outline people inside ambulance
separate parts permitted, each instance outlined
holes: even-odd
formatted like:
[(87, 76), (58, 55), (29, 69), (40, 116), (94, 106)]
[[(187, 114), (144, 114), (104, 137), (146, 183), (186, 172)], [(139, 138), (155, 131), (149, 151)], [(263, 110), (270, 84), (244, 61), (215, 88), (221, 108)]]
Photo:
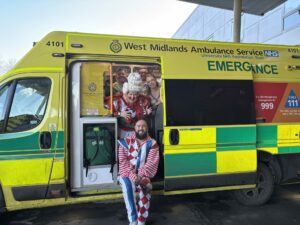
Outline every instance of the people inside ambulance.
[(124, 82), (122, 90), (124, 92), (120, 95), (115, 95), (113, 98), (113, 115), (119, 117), (118, 124), (119, 122), (119, 137), (122, 138), (134, 134), (134, 125), (138, 120), (143, 119), (147, 119), (151, 115), (152, 111), (151, 105), (151, 101), (149, 97), (140, 94), (142, 87), (142, 83), (141, 76), (137, 73), (130, 73), (128, 77), (128, 82)]
[(116, 74), (116, 82), (113, 83), (113, 94), (120, 93), (122, 92), (123, 85), (126, 81), (127, 83), (127, 74), (125, 69), (119, 69)]
[(160, 88), (160, 84), (159, 83), (153, 74), (149, 73), (148, 73), (146, 77), (147, 86), (149, 87), (149, 96), (151, 100), (151, 105), (153, 108), (157, 108), (159, 104), (161, 104)]
[(109, 96), (110, 94), (110, 76), (109, 71), (105, 71), (103, 74), (104, 80), (104, 91), (105, 97)]
[[(149, 214), (150, 202), (152, 186), (150, 179), (156, 175), (159, 162), (159, 147), (155, 140), (148, 135), (148, 126), (146, 120), (138, 120), (135, 125), (135, 131), (133, 135), (119, 140), (119, 144), (118, 151), (120, 182), (127, 211), (128, 218), (130, 225), (144, 225)], [(140, 193), (138, 201), (136, 199), (136, 192)]]
[(146, 75), (149, 73), (147, 68), (143, 67), (141, 67), (138, 71), (139, 74), (141, 75), (142, 83), (143, 86), (147, 84), (146, 79)]
[(149, 96), (150, 92), (150, 87), (148, 86), (146, 78), (148, 73), (149, 73), (148, 69), (146, 67), (142, 67), (138, 69), (138, 73), (141, 75), (142, 83), (142, 89), (141, 94), (146, 95), (144, 96)]

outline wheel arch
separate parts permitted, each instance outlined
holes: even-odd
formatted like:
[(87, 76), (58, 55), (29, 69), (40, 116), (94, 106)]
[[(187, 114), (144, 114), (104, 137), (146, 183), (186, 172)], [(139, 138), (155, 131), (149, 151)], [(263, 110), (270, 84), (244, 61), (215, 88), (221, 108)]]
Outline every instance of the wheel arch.
[(258, 162), (261, 162), (267, 165), (271, 170), (274, 177), (274, 182), (275, 184), (279, 184), (281, 182), (282, 178), (282, 174), (283, 174), (281, 165), (280, 164), (278, 158), (278, 156), (262, 150), (258, 150), (257, 159)]

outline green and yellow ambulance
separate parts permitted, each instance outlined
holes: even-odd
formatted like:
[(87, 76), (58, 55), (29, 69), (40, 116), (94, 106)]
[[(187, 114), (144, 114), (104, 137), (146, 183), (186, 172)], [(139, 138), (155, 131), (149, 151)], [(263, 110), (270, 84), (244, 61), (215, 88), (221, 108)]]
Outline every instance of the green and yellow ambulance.
[(158, 173), (154, 180), (155, 193), (166, 195), (225, 190), (233, 190), (237, 199), (243, 204), (252, 205), (264, 204), (270, 197), (275, 184), (299, 182), (300, 163), (300, 48), (295, 46), (282, 46), (212, 42), (89, 34), (66, 32), (52, 32), (37, 43), (16, 65), (12, 70), (0, 77), (0, 209), (4, 211), (120, 198), (122, 194), (118, 183), (117, 144), (118, 118), (113, 117), (112, 105), (113, 93), (112, 89), (118, 70), (123, 69), (128, 73), (145, 68), (156, 77), (161, 88), (162, 104), (155, 110), (150, 122), (150, 132), (160, 145), (161, 160)]

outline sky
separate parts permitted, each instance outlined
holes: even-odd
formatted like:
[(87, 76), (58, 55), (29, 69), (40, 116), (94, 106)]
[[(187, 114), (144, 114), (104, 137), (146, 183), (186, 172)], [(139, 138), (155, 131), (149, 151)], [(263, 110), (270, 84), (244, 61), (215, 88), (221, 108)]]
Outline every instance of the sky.
[(196, 7), (196, 4), (188, 3), (175, 0), (0, 0), (0, 59), (5, 60), (15, 59), (18, 60), (23, 56), (31, 49), (33, 42), (38, 41), (48, 33), (52, 31), (71, 31), (104, 34), (114, 34), (153, 37), (161, 37), (170, 38), (184, 22)]

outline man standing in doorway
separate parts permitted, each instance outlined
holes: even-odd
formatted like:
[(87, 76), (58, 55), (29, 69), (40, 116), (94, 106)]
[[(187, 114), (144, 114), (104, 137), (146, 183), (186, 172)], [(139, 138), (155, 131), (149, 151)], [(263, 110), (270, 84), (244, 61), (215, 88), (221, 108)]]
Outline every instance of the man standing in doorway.
[[(150, 202), (152, 186), (149, 179), (154, 177), (157, 171), (159, 160), (159, 150), (158, 145), (155, 140), (148, 135), (148, 126), (145, 120), (138, 120), (135, 125), (135, 135), (129, 136), (119, 141), (119, 147), (118, 151), (119, 161), (119, 165), (120, 181), (126, 206), (129, 221), (131, 225), (144, 225), (148, 215), (148, 211), (150, 206)], [(139, 198), (138, 202), (136, 201), (135, 192), (139, 192)]]

